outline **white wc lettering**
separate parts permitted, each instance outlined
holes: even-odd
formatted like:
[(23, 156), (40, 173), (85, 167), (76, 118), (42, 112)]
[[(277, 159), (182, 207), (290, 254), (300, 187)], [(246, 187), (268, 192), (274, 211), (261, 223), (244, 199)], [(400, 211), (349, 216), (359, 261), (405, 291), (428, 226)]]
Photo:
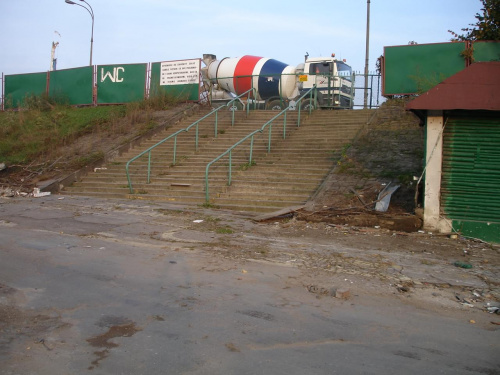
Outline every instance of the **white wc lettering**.
[(104, 68), (101, 68), (101, 82), (103, 82), (108, 78), (113, 82), (123, 82), (123, 78), (120, 78), (120, 72), (124, 72), (126, 70), (122, 67), (114, 67), (112, 72), (110, 71), (104, 72)]

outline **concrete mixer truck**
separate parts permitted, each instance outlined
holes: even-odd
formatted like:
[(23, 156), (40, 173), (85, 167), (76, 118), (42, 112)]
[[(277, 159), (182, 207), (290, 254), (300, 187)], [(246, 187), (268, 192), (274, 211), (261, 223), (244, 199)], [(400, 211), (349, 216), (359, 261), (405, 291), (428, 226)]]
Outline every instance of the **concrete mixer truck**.
[(353, 109), (354, 92), (352, 68), (343, 61), (335, 59), (334, 55), (327, 58), (323, 57), (313, 58), (306, 56), (305, 62), (295, 67), (283, 63), (273, 59), (247, 55), (237, 58), (225, 58), (218, 61), (215, 55), (205, 54), (203, 58), (205, 66), (202, 70), (202, 74), (205, 85), (209, 88), (209, 99), (213, 105), (228, 103), (229, 101), (251, 89), (256, 88), (256, 94), (248, 99), (246, 94), (240, 104), (236, 102), (240, 108), (247, 103), (256, 105), (261, 109), (269, 109), (280, 110), (290, 106), (295, 109), (297, 99), (316, 84), (317, 90), (312, 100), (308, 96), (302, 100), (300, 105), (302, 109), (307, 109), (311, 106), (318, 108), (334, 108)]

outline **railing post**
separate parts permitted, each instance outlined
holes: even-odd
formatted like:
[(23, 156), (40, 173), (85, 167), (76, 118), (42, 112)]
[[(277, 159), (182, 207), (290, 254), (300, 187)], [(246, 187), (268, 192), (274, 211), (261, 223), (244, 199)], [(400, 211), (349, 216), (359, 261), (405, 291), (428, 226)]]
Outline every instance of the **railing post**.
[(174, 143), (173, 160), (173, 165), (177, 164), (176, 163), (176, 156), (177, 140), (177, 134), (174, 138)]
[(300, 127), (301, 119), (301, 103), (302, 105), (301, 100), (303, 99), (300, 99), (297, 103), (299, 108), (298, 109), (298, 116), (297, 127)]
[(209, 203), (209, 190), (208, 173), (210, 165), (210, 164), (211, 163), (207, 164), (205, 172), (205, 199), (206, 203)]
[(289, 111), (285, 111), (284, 114), (283, 132), (283, 139), (286, 139), (286, 129), (287, 113)]
[(215, 124), (214, 129), (215, 127), (214, 136), (216, 138), (217, 138), (217, 134), (218, 120), (218, 111), (216, 111), (215, 114)]
[(232, 115), (232, 120), (231, 125), (233, 128), (234, 124), (235, 116), (235, 111), (234, 107), (235, 106), (231, 107)]
[(129, 172), (129, 162), (127, 162), (126, 167), (126, 171), (128, 184), (130, 193), (133, 194), (134, 192), (132, 185), (132, 184)]
[(252, 165), (253, 148), (254, 140), (254, 135), (251, 136), (250, 150), (249, 161), (249, 165)]
[(195, 149), (197, 152), (198, 148), (199, 132), (199, 123), (196, 124), (195, 133)]
[(151, 164), (151, 151), (149, 151), (148, 154), (148, 163), (147, 180), (147, 184), (151, 183), (150, 182), (150, 178)]
[(309, 110), (309, 114), (310, 116), (312, 112), (313, 100), (313, 90), (311, 90), (310, 95), (310, 101)]
[(269, 126), (268, 139), (268, 151), (266, 152), (270, 153), (271, 147), (272, 128), (272, 124), (271, 122)]
[(229, 172), (228, 181), (228, 185), (231, 185), (232, 169), (232, 151), (233, 150), (229, 151)]

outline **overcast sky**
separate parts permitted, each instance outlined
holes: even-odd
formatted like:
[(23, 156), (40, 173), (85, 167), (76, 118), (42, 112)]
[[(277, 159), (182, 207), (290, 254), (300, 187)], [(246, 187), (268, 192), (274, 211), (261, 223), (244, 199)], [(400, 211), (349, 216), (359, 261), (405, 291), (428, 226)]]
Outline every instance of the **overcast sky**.
[[(241, 1), (231, 0), (87, 0), (95, 13), (93, 64), (116, 64), (153, 62), (197, 58), (206, 53), (216, 54), (218, 58), (251, 55), (273, 58), (291, 65), (303, 62), (306, 51), (311, 56), (328, 56), (334, 52), (338, 58), (344, 58), (357, 71), (363, 71), (365, 62), (365, 49), (367, 0), (276, 1), (270, 0)], [(58, 70), (89, 65), (91, 24), (90, 14), (80, 6), (66, 4), (64, 0), (0, 0), (0, 73), (13, 74), (49, 71), (52, 42), (59, 42), (56, 52)], [(383, 53), (383, 46), (405, 45), (414, 40), (420, 44), (446, 42), (452, 37), (448, 29), (458, 31), (476, 21), (475, 14), (481, 10), (480, 0), (371, 0), (370, 41), (370, 70), (375, 70), (375, 59)], [(80, 0), (73, 1), (85, 5)]]

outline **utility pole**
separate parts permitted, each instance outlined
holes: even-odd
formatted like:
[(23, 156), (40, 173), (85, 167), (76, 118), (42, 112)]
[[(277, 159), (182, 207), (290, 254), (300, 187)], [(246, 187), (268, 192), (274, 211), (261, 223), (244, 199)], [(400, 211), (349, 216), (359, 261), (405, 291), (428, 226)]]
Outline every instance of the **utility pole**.
[(366, 37), (366, 42), (365, 63), (365, 68), (364, 73), (365, 77), (364, 88), (364, 109), (368, 108), (367, 107), (368, 95), (368, 80), (369, 58), (369, 39), (370, 17), (370, 0), (367, 0), (367, 16)]

